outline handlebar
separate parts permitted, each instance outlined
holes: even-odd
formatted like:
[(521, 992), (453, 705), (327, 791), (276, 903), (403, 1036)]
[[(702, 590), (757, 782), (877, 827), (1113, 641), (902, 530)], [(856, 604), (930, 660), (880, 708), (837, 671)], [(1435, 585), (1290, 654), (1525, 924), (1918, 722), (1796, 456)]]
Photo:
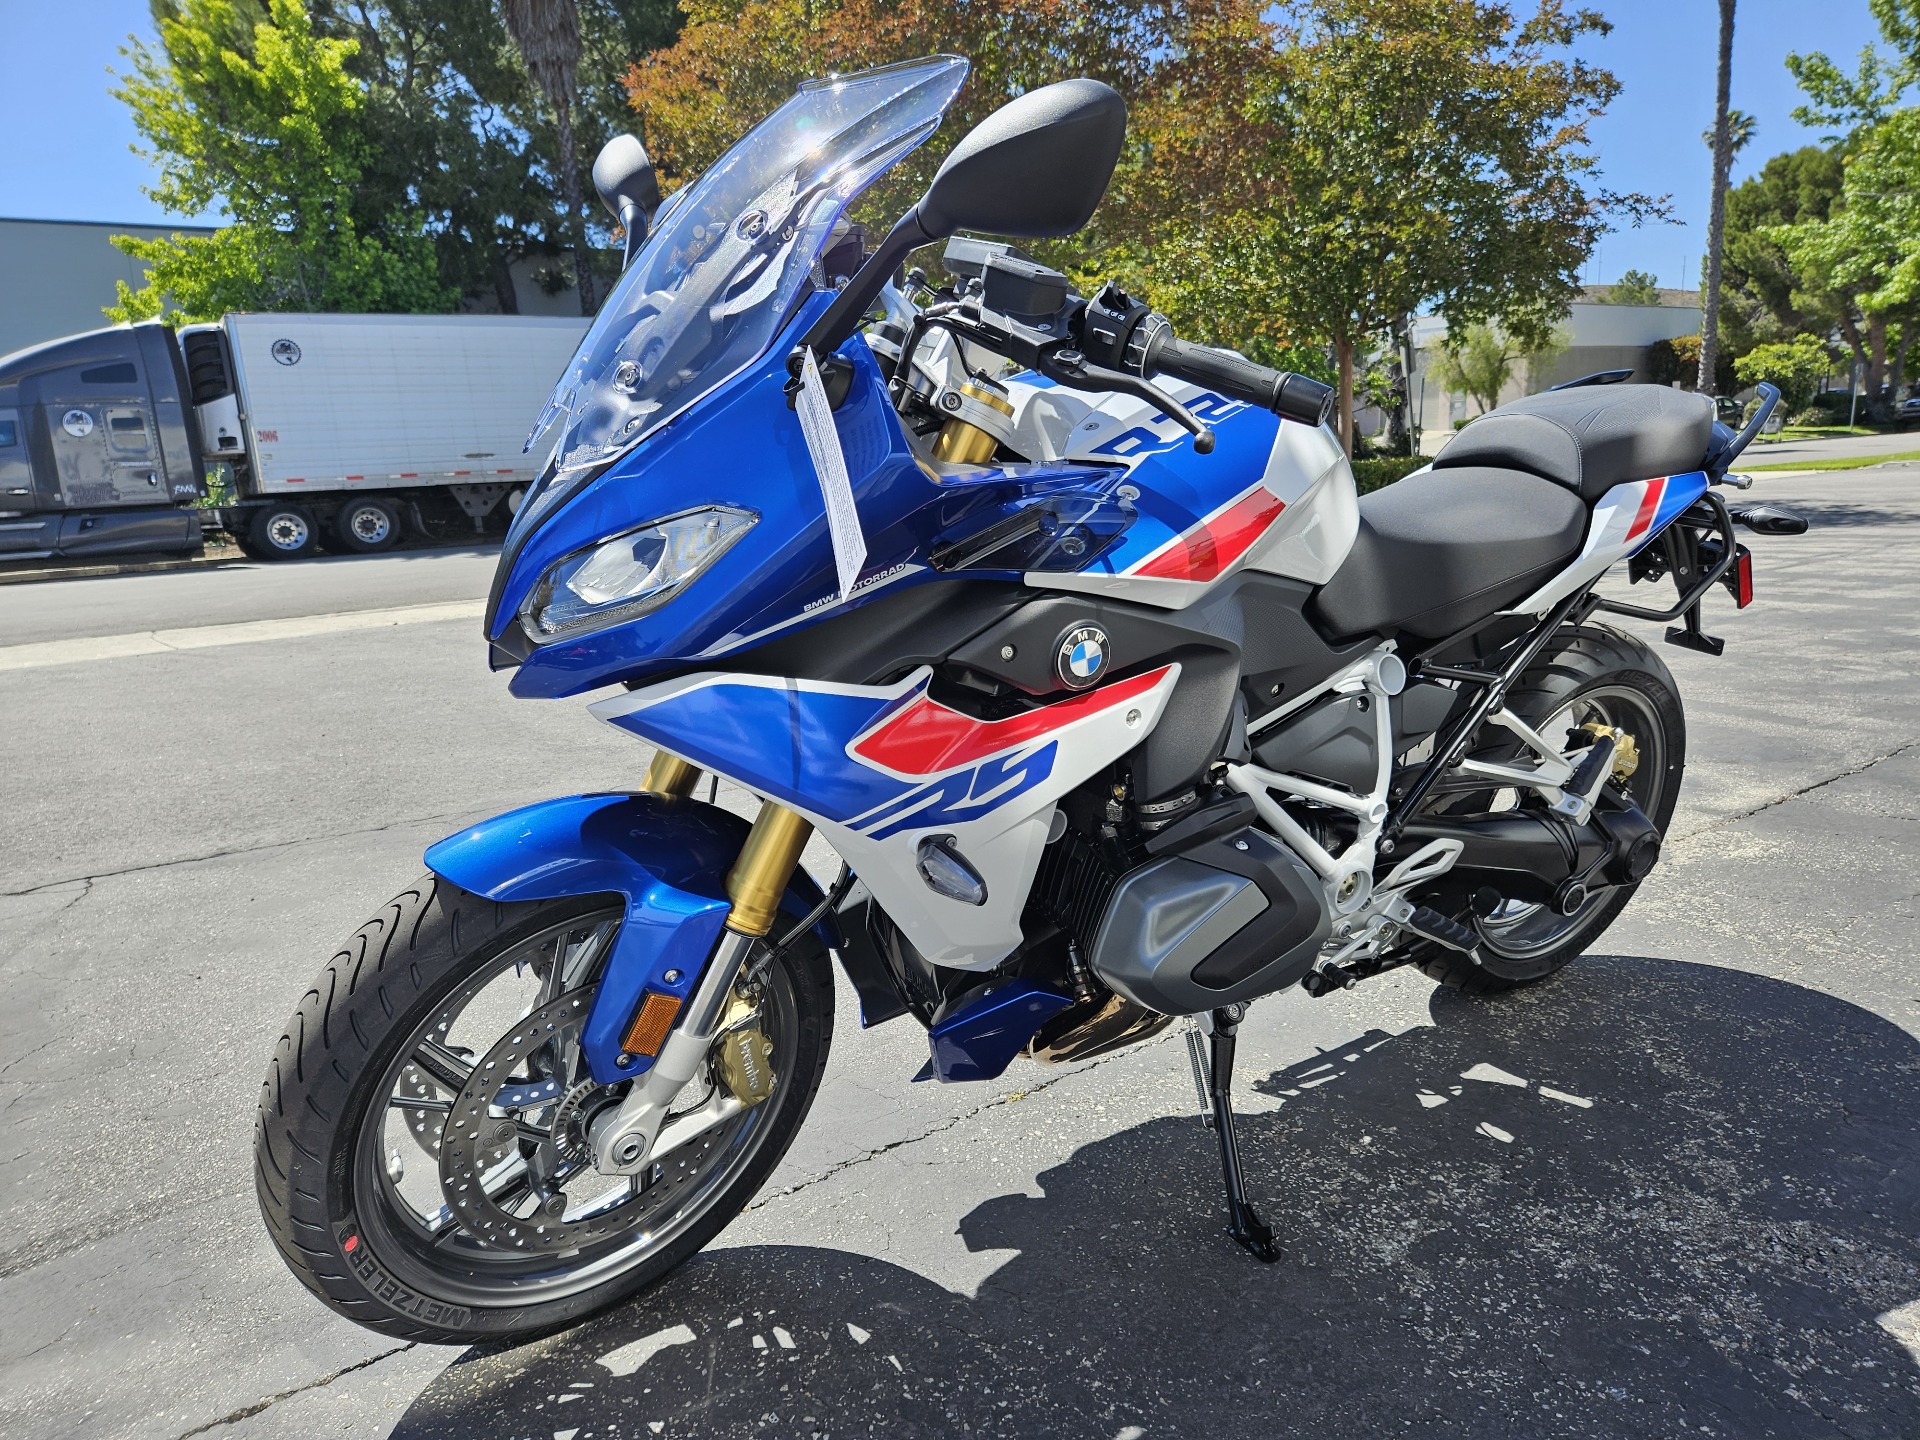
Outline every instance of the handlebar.
[(1206, 387), (1232, 399), (1272, 411), (1286, 419), (1317, 427), (1327, 422), (1337, 394), (1334, 389), (1299, 373), (1274, 370), (1233, 354), (1182, 341), (1167, 328), (1160, 328), (1149, 339), (1142, 358), (1142, 369), (1149, 373), (1169, 374)]
[(1074, 315), (1073, 330), (1082, 350), (1097, 363), (1143, 378), (1162, 373), (1190, 381), (1230, 398), (1268, 410), (1284, 418), (1315, 427), (1325, 424), (1337, 394), (1332, 388), (1301, 374), (1269, 369), (1237, 355), (1178, 340), (1168, 319), (1109, 282)]

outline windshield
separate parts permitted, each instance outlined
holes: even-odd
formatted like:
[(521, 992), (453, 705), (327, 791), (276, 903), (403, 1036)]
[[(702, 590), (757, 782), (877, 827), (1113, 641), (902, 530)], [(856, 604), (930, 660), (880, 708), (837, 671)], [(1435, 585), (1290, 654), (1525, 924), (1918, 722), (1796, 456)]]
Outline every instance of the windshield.
[(558, 475), (599, 464), (626, 449), (762, 356), (809, 280), (845, 208), (857, 194), (932, 133), (965, 79), (969, 64), (959, 57), (939, 56), (801, 84), (796, 94), (662, 209), (656, 228), (606, 300), (528, 440), (528, 449), (552, 427), (561, 426), (554, 454)]

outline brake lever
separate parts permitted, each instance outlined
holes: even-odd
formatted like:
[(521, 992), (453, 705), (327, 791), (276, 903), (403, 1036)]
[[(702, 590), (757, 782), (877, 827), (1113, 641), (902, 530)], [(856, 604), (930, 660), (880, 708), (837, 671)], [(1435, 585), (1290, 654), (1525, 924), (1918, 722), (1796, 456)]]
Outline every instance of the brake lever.
[(1092, 364), (1077, 350), (1064, 348), (1042, 352), (1037, 358), (1036, 370), (1057, 382), (1079, 388), (1096, 389), (1131, 394), (1156, 406), (1194, 436), (1193, 447), (1197, 454), (1205, 455), (1214, 451), (1216, 440), (1214, 432), (1173, 397), (1144, 379), (1124, 372)]

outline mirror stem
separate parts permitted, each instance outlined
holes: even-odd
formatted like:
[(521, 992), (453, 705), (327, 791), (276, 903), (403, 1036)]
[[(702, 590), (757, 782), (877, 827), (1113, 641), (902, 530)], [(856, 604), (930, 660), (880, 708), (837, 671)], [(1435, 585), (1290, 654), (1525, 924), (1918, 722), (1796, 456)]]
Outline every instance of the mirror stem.
[(623, 269), (629, 265), (647, 237), (648, 223), (644, 212), (637, 202), (627, 201), (620, 206), (619, 220), (625, 232), (623, 252)]
[(942, 238), (925, 229), (917, 206), (900, 219), (799, 343), (814, 350), (817, 356), (824, 356), (852, 334), (889, 279), (913, 250)]

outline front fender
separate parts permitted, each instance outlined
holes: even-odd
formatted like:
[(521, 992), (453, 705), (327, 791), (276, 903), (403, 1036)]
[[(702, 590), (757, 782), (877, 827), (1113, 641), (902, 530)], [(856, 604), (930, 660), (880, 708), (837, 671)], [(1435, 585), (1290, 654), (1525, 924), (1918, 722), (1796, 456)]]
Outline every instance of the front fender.
[[(593, 1077), (604, 1085), (633, 1078), (651, 1067), (652, 1058), (624, 1055), (619, 1042), (645, 989), (687, 998), (713, 950), (730, 908), (723, 881), (751, 829), (748, 821), (718, 807), (687, 799), (638, 794), (588, 794), (548, 800), (482, 821), (427, 848), (424, 861), (435, 874), (470, 892), (504, 904), (598, 894), (620, 895), (626, 902), (625, 918), (602, 972), (584, 1032), (583, 1047)], [(820, 903), (821, 892), (804, 870), (796, 870), (781, 908), (799, 920)]]

